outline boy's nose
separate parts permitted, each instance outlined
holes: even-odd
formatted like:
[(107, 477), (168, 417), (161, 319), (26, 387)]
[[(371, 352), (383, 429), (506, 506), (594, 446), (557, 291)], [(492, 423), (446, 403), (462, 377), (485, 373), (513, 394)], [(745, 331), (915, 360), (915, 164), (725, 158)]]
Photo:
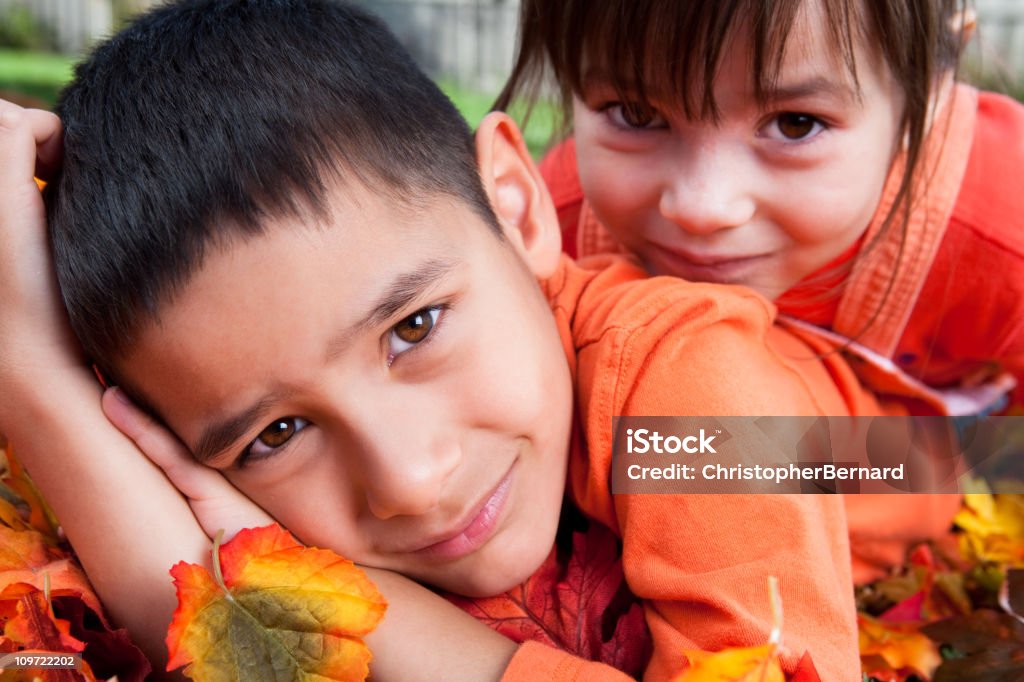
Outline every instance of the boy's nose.
[(395, 414), (393, 419), (377, 420), (359, 436), (361, 482), (368, 508), (376, 518), (385, 519), (403, 515), (422, 515), (436, 508), (441, 503), (446, 483), (461, 461), (461, 449), (456, 438), (445, 438), (440, 421), (407, 413)]
[(659, 205), (661, 214), (687, 232), (700, 235), (711, 234), (719, 230), (741, 226), (753, 218), (756, 208), (748, 169), (740, 151), (721, 144), (709, 143), (683, 153), (665, 167), (666, 180), (663, 185)]

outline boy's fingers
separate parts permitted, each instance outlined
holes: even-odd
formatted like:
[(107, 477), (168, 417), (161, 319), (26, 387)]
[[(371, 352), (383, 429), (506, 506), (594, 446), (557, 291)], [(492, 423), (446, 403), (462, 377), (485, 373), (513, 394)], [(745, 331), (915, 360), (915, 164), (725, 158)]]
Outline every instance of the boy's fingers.
[(11, 183), (30, 181), (32, 173), (46, 180), (59, 168), (62, 157), (63, 129), (59, 118), (52, 113), (40, 110), (26, 109), (0, 99), (0, 180), (4, 187), (12, 187)]
[(176, 437), (136, 406), (120, 388), (113, 387), (106, 390), (102, 398), (103, 411), (114, 426), (131, 439), (146, 456), (163, 471), (172, 484), (187, 498), (199, 523), (212, 539), (220, 529), (225, 531), (225, 537), (229, 539), (242, 528), (264, 526), (274, 521), (271, 517), (232, 485), (219, 473), (198, 463)]
[(177, 438), (137, 407), (119, 387), (113, 387), (105, 391), (102, 400), (103, 410), (109, 420), (123, 433), (155, 464), (163, 470), (165, 474), (180, 492), (190, 499), (201, 500), (224, 494), (226, 487), (234, 491), (218, 472), (198, 464)]

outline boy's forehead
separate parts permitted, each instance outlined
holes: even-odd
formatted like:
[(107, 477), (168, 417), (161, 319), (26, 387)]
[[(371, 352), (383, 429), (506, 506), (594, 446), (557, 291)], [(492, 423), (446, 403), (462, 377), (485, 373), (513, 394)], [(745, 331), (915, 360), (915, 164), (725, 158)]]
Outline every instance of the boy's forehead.
[[(286, 366), (298, 355), (329, 359), (343, 354), (363, 332), (379, 332), (382, 325), (395, 324), (394, 316), (414, 312), (408, 307), (429, 304), (437, 291), (458, 289), (460, 294), (495, 289), (517, 291), (531, 284), (528, 278), (509, 276), (519, 268), (502, 267), (501, 260), (518, 257), (467, 205), (442, 196), (415, 207), (361, 190), (333, 195), (329, 211), (321, 217), (285, 217), (267, 221), (261, 234), (227, 242), (208, 252), (199, 270), (141, 331), (137, 341), (117, 368), (117, 373), (142, 401), (170, 422), (176, 409), (191, 403), (198, 408), (197, 393), (186, 390), (179, 394), (160, 389), (161, 377), (191, 377), (177, 386), (202, 388), (207, 409), (244, 393), (257, 377), (256, 369), (277, 362)], [(289, 330), (287, 334), (268, 333), (279, 329)]]

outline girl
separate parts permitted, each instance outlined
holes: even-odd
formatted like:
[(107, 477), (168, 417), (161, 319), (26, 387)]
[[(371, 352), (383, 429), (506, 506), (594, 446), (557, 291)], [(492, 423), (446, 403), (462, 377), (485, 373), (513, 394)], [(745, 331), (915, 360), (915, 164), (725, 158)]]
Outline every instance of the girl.
[[(773, 299), (791, 323), (840, 340), (866, 382), (902, 401), (913, 414), (982, 414), (1024, 404), (1024, 246), (1024, 199), (1017, 187), (1016, 172), (1024, 163), (1024, 107), (1006, 98), (953, 82), (959, 52), (975, 25), (962, 0), (795, 2), (744, 0), (591, 2), (526, 0), (522, 8), (521, 44), (517, 62), (496, 108), (533, 89), (549, 66), (573, 124), (574, 136), (551, 151), (542, 166), (558, 205), (565, 249), (577, 257), (614, 249), (633, 253), (651, 273), (750, 286)], [(901, 558), (905, 542), (935, 535), (947, 527), (957, 500), (939, 497), (894, 499), (881, 505), (865, 497), (848, 499), (857, 578), (864, 581)], [(895, 528), (891, 522), (905, 513), (917, 518)]]

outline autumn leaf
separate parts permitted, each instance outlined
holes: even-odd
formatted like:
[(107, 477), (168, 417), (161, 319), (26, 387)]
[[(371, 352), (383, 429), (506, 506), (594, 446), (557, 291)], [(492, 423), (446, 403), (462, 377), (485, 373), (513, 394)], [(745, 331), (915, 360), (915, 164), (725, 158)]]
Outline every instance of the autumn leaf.
[(983, 493), (966, 495), (963, 508), (954, 518), (954, 523), (964, 531), (961, 537), (961, 549), (967, 558), (982, 562), (990, 562), (1015, 567), (1024, 567), (1024, 495), (995, 495)]
[[(0, 525), (0, 591), (13, 584), (22, 583), (34, 586), (38, 590), (45, 590), (52, 596), (72, 596), (80, 599), (97, 614), (101, 613), (101, 605), (91, 588), (85, 575), (69, 555), (60, 548), (51, 547), (40, 533), (31, 529), (16, 531)], [(3, 592), (0, 592), (0, 602), (4, 600)]]
[(773, 619), (773, 628), (765, 645), (741, 648), (729, 648), (714, 653), (701, 650), (684, 650), (689, 666), (676, 678), (673, 682), (785, 682), (778, 655), (782, 629), (782, 611), (777, 579), (773, 576), (768, 579)]
[(919, 631), (920, 623), (901, 623), (880, 621), (865, 614), (858, 614), (859, 646), (865, 672), (872, 674), (885, 672), (904, 673), (912, 673), (925, 678), (929, 678), (942, 660), (937, 645)]
[(616, 537), (605, 527), (587, 520), (575, 510), (565, 509), (555, 547), (540, 568), (524, 583), (501, 595), (475, 599), (447, 593), (446, 598), (479, 620), (516, 642), (539, 641), (586, 659), (604, 662), (635, 677), (640, 676), (650, 656), (651, 642), (640, 602), (629, 590), (622, 572), (621, 549)]
[(924, 627), (922, 631), (934, 640), (942, 643), (956, 655), (944, 661), (935, 674), (932, 682), (959, 682), (965, 680), (976, 682), (998, 682), (1024, 679), (1024, 624), (1013, 615), (986, 609), (978, 609), (969, 615), (937, 622)]
[(72, 672), (53, 670), (3, 671), (0, 680), (94, 680), (93, 670), (102, 671), (103, 679), (115, 676), (122, 682), (141, 682), (151, 670), (149, 663), (123, 630), (112, 629), (104, 617), (99, 601), (70, 550), (62, 543), (48, 508), (8, 447), (0, 456), (3, 480), (0, 484), (0, 650), (7, 653), (35, 649), (57, 652), (80, 652), (84, 655), (81, 670)]
[(361, 638), (375, 628), (387, 605), (370, 580), (352, 563), (327, 550), (304, 547), (278, 525), (244, 530), (222, 547), (214, 546), (214, 578), (205, 568), (182, 562), (171, 569), (180, 602), (168, 631), (169, 671), (187, 664), (184, 674), (196, 680), (273, 680), (288, 679), (363, 680), (367, 675), (371, 654)]
[(690, 663), (689, 667), (677, 678), (675, 682), (786, 682), (779, 664), (776, 645), (767, 644), (758, 647), (734, 648), (712, 653), (699, 650), (686, 650), (685, 653)]

